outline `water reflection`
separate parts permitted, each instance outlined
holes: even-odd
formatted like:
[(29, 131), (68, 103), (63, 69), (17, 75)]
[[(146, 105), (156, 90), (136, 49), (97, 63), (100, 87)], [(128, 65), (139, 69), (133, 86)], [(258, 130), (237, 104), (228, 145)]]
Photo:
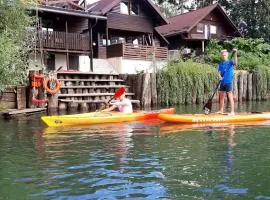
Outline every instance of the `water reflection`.
[(270, 195), (268, 185), (270, 173), (269, 169), (270, 163), (269, 133), (270, 121), (264, 122), (233, 124), (199, 124), (189, 125), (162, 123), (158, 121), (152, 121), (98, 125), (75, 127), (45, 128), (38, 118), (0, 122), (1, 134), (0, 147), (1, 170), (0, 189), (1, 198), (10, 199), (51, 199), (199, 199), (267, 199)]
[[(160, 159), (158, 155), (152, 155), (152, 151), (147, 151), (153, 147), (148, 143), (142, 140), (138, 145), (138, 140), (144, 139), (139, 136), (152, 137), (153, 133), (153, 129), (157, 128), (154, 122), (139, 122), (112, 124), (96, 125), (81, 127), (46, 128), (40, 133), (34, 132), (34, 143), (38, 160), (43, 160), (43, 166), (47, 165), (43, 171), (44, 177), (43, 183), (39, 188), (43, 188), (40, 193), (31, 194), (34, 197), (46, 197), (62, 199), (66, 198), (71, 199), (114, 199), (118, 198), (123, 199), (155, 199), (167, 197), (167, 189), (161, 182), (165, 177), (163, 170), (164, 168), (159, 161)], [(137, 141), (135, 144), (134, 139)]]
[[(270, 124), (270, 121), (265, 121), (263, 122), (255, 122), (232, 124), (174, 124), (165, 123), (160, 126), (160, 135), (165, 136), (171, 142), (175, 152), (168, 151), (164, 153), (163, 158), (170, 154), (170, 157), (164, 165), (176, 171), (181, 175), (168, 178), (170, 179), (175, 178), (173, 182), (179, 182), (179, 187), (174, 187), (175, 198), (193, 198), (194, 196), (203, 196), (207, 199), (224, 199), (225, 197), (229, 199), (238, 199), (242, 196), (250, 195), (249, 193), (253, 183), (248, 184), (244, 178), (245, 183), (240, 181), (245, 177), (246, 179), (245, 168), (251, 165), (245, 160), (250, 160), (251, 158), (244, 159), (239, 153), (239, 149), (243, 151), (243, 143), (247, 143), (244, 145), (250, 145), (250, 141), (241, 141), (238, 137), (238, 141), (242, 144), (238, 147), (236, 136), (244, 135), (250, 133), (256, 134), (256, 130), (259, 127), (265, 127), (267, 131)], [(244, 128), (246, 133), (242, 133), (240, 130)], [(253, 157), (254, 155), (249, 152), (248, 156)], [(256, 147), (250, 147), (255, 151)], [(245, 151), (241, 154), (246, 155)], [(174, 174), (171, 170), (169, 173)], [(256, 168), (254, 172), (256, 175)]]
[(234, 151), (233, 151), (237, 144), (236, 144), (234, 140), (235, 134), (235, 126), (237, 126), (232, 124), (222, 127), (221, 127), (215, 130), (219, 137), (219, 141), (224, 147), (224, 154), (221, 158), (224, 162), (221, 167), (221, 174), (222, 174), (221, 178), (216, 185), (212, 188), (205, 188), (201, 191), (208, 193), (217, 192), (222, 192), (232, 194), (245, 194), (249, 191), (248, 190), (247, 188), (243, 188), (233, 187), (231, 179), (232, 181), (233, 176), (237, 175), (234, 168), (235, 160)]

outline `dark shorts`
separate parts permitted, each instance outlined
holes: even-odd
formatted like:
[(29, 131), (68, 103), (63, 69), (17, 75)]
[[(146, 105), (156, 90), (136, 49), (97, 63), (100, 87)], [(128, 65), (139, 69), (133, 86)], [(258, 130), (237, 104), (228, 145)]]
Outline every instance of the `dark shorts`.
[(221, 83), (219, 90), (221, 92), (228, 92), (226, 93), (231, 92), (232, 92), (233, 87), (232, 83), (227, 84), (223, 84)]

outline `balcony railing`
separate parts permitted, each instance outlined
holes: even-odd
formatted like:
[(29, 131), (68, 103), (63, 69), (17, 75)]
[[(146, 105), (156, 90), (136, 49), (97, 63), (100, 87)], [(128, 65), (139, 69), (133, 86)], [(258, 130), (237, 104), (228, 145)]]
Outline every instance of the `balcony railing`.
[(76, 33), (69, 33), (52, 31), (50, 32), (44, 31), (40, 31), (38, 34), (38, 39), (37, 46), (40, 47), (47, 49), (67, 50), (87, 51), (89, 51), (90, 50), (89, 45), (89, 36), (84, 35)]
[(113, 57), (122, 57), (128, 59), (147, 60), (153, 60), (153, 56), (155, 56), (155, 59), (158, 60), (168, 60), (168, 49), (165, 47), (157, 47), (141, 45), (125, 44), (116, 44), (108, 46), (107, 50), (107, 54), (108, 58)]

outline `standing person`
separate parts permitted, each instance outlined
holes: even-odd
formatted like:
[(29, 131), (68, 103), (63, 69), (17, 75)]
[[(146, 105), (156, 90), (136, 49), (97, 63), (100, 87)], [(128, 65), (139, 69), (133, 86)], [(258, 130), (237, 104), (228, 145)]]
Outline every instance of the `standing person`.
[(228, 94), (229, 101), (231, 109), (231, 113), (230, 111), (229, 115), (234, 115), (234, 100), (232, 91), (233, 87), (233, 76), (234, 66), (236, 66), (238, 62), (237, 55), (237, 49), (234, 48), (232, 51), (233, 51), (233, 60), (229, 60), (228, 57), (228, 51), (226, 50), (222, 50), (220, 54), (221, 58), (222, 61), (219, 63), (218, 68), (219, 78), (221, 82), (219, 92), (219, 110), (217, 113), (223, 114), (224, 112), (224, 102), (226, 94)]
[(111, 111), (117, 108), (118, 108), (119, 112), (126, 113), (132, 113), (133, 111), (133, 109), (131, 101), (127, 98), (125, 96), (125, 92), (119, 97), (119, 101), (118, 102), (110, 103), (111, 107), (108, 108), (103, 110), (103, 112), (106, 112)]

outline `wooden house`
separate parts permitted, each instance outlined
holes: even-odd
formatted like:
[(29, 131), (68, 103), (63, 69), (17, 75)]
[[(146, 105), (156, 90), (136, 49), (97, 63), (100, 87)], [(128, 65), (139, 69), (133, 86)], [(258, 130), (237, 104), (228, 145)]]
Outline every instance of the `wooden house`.
[(33, 15), (38, 19), (38, 36), (36, 42), (37, 50), (39, 54), (41, 62), (50, 69), (54, 69), (61, 66), (69, 70), (89, 71), (98, 72), (107, 72), (112, 71), (120, 73), (134, 73), (137, 71), (147, 70), (153, 63), (153, 59), (157, 64), (166, 62), (168, 57), (168, 42), (165, 37), (161, 35), (155, 27), (168, 24), (167, 20), (162, 16), (160, 12), (150, 0), (100, 0), (92, 4), (88, 4), (84, 1), (66, 0), (43, 0), (38, 6), (31, 8)]
[(156, 30), (162, 34), (169, 42), (169, 50), (175, 50), (184, 47), (195, 49), (199, 49), (204, 53), (205, 43), (211, 39), (223, 40), (241, 36), (241, 34), (235, 25), (230, 19), (220, 5), (217, 3), (206, 7), (179, 15), (172, 17), (168, 20), (169, 24), (157, 27), (156, 26)]

